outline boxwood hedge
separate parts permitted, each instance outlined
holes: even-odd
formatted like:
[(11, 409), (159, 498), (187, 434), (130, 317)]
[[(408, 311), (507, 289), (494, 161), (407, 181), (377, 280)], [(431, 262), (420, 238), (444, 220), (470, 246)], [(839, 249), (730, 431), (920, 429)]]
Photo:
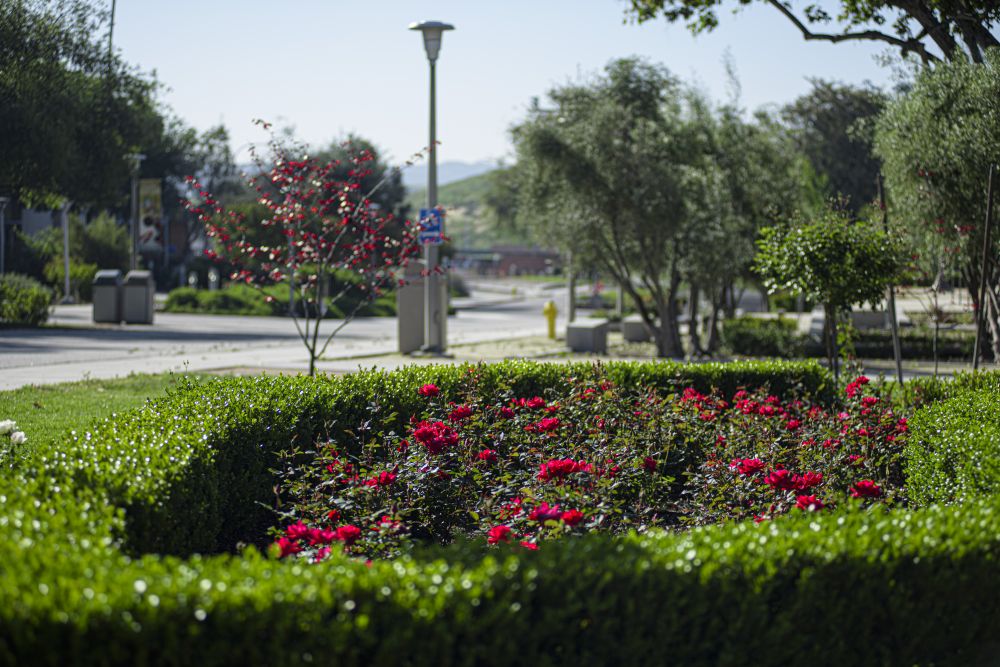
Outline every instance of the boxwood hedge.
[(1000, 494), (1000, 389), (990, 386), (985, 377), (979, 382), (987, 387), (959, 390), (946, 400), (931, 404), (917, 411), (910, 423), (911, 434), (905, 451), (910, 498), (917, 504), (963, 502)]
[[(549, 543), (539, 552), (494, 550), (484, 555), (482, 545), (461, 543), (371, 565), (338, 557), (317, 565), (271, 560), (256, 552), (191, 555), (225, 550), (252, 533), (261, 517), (250, 505), (266, 491), (268, 452), (322, 432), (346, 428), (365, 412), (377, 385), (404, 419), (417, 386), (430, 380), (447, 391), (467, 373), (528, 393), (590, 367), (514, 364), (493, 367), (412, 369), (387, 374), (365, 373), (335, 379), (275, 378), (233, 379), (191, 386), (137, 411), (112, 418), (44, 453), (27, 468), (0, 477), (0, 664), (116, 665), (121, 664), (342, 664), (346, 665), (603, 664), (765, 665), (810, 664), (992, 664), (1000, 629), (997, 570), (1000, 547), (1000, 502), (993, 498), (911, 511), (849, 512), (612, 539), (598, 536)], [(747, 364), (730, 366), (622, 365), (604, 369), (619, 381), (641, 378), (668, 387), (717, 385), (727, 391), (768, 380), (777, 389), (829, 392), (828, 376), (813, 364)]]

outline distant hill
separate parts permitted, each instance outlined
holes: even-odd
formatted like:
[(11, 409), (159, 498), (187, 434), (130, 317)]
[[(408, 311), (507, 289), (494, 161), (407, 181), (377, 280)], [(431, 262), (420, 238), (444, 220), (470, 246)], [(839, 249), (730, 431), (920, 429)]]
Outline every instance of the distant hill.
[[(497, 165), (494, 161), (480, 161), (471, 163), (452, 161), (448, 161), (438, 164), (438, 182), (439, 186), (469, 178), (495, 169)], [(428, 164), (424, 160), (402, 170), (402, 180), (408, 190), (426, 189)]]
[[(458, 207), (473, 208), (480, 206), (490, 186), (490, 172), (485, 172), (446, 184), (439, 184), (438, 191), (438, 200), (439, 204), (448, 208)], [(426, 187), (408, 188), (407, 201), (415, 211), (426, 205)]]
[[(438, 202), (446, 210), (445, 232), (457, 247), (483, 249), (498, 245), (524, 245), (530, 241), (507, 230), (498, 229), (483, 209), (482, 202), (490, 186), (490, 172), (486, 172), (440, 186), (438, 190)], [(412, 215), (416, 216), (421, 208), (426, 205), (425, 188), (408, 192), (407, 201), (411, 207)]]

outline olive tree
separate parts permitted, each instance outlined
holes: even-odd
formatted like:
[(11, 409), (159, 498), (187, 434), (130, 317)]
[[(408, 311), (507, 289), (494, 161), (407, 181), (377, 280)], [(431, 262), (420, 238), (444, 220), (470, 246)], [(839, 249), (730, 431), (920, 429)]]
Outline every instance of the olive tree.
[(942, 244), (946, 257), (956, 261), (976, 307), (984, 313), (994, 359), (1000, 359), (1000, 270), (996, 261), (999, 245), (995, 233), (987, 273), (985, 303), (980, 304), (978, 295), (985, 228), (987, 180), (989, 165), (1000, 161), (1000, 49), (988, 51), (984, 64), (951, 63), (920, 73), (909, 93), (890, 104), (876, 126), (875, 148), (882, 161), (893, 214), (908, 230), (920, 232), (928, 257), (932, 248)]

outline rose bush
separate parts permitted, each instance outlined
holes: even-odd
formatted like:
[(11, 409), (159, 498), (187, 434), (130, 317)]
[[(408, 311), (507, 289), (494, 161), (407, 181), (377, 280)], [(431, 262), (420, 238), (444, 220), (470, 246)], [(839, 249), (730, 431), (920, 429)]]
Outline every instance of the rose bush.
[(844, 401), (834, 410), (801, 398), (783, 400), (763, 388), (741, 390), (728, 397), (689, 388), (678, 394), (663, 394), (646, 386), (617, 386), (608, 381), (568, 379), (561, 390), (548, 390), (545, 396), (517, 396), (509, 391), (485, 391), (471, 369), (464, 383), (449, 396), (433, 384), (414, 388), (424, 405), (400, 433), (389, 425), (397, 418), (387, 407), (372, 403), (370, 417), (351, 432), (356, 443), (324, 441), (307, 450), (291, 449), (283, 455), (281, 527), (274, 529), (278, 554), (322, 559), (336, 543), (351, 554), (372, 558), (395, 556), (419, 543), (447, 543), (460, 536), (533, 548), (546, 540), (594, 531), (613, 533), (748, 519), (765, 520), (790, 511), (826, 511), (849, 502), (894, 504), (903, 500), (899, 450), (907, 422), (883, 406), (884, 399), (862, 377), (848, 385)]

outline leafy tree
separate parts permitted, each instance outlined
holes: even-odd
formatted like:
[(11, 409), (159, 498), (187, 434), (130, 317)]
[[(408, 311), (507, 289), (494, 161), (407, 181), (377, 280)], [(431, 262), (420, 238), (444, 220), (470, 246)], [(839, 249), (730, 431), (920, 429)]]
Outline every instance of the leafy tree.
[(774, 226), (763, 229), (759, 240), (755, 268), (771, 292), (785, 290), (803, 294), (806, 298), (823, 304), (826, 324), (828, 362), (838, 375), (836, 322), (840, 314), (854, 305), (881, 302), (886, 290), (899, 276), (904, 266), (899, 246), (890, 236), (867, 221), (852, 221), (847, 212), (829, 208), (822, 216), (806, 221), (795, 221), (790, 227)]
[[(369, 151), (354, 153), (347, 146), (348, 161), (319, 162), (300, 146), (287, 146), (272, 137), (268, 159), (255, 155), (256, 175), (252, 178), (253, 190), (259, 193), (259, 204), (267, 209), (267, 216), (256, 223), (237, 211), (228, 210), (194, 178), (189, 181), (196, 195), (186, 205), (206, 226), (215, 248), (205, 253), (234, 267), (230, 277), (254, 286), (287, 281), (297, 293), (302, 312), (292, 311), (295, 327), (309, 355), (309, 374), (315, 374), (316, 362), (323, 355), (336, 334), (353, 319), (360, 309), (397, 284), (396, 274), (419, 249), (416, 228), (373, 205), (372, 196), (382, 182), (377, 182), (368, 192), (361, 185), (376, 172), (376, 157)], [(358, 296), (355, 305), (331, 331), (320, 337), (320, 324), (329, 305), (337, 306), (351, 292)], [(279, 242), (268, 242), (255, 230), (256, 226), (278, 229)], [(338, 279), (346, 273), (351, 279)]]
[[(520, 178), (518, 216), (552, 244), (572, 253), (575, 264), (597, 269), (623, 286), (653, 334), (660, 356), (682, 355), (678, 323), (677, 293), (681, 282), (683, 229), (690, 219), (684, 192), (685, 171), (697, 144), (682, 117), (680, 86), (666, 70), (633, 58), (610, 62), (603, 74), (588, 83), (555, 88), (547, 94), (553, 108), (532, 107), (526, 120), (513, 129)], [(641, 297), (640, 288), (649, 292), (651, 304)]]
[(823, 199), (834, 197), (846, 198), (849, 207), (856, 215), (876, 197), (876, 180), (881, 165), (873, 153), (873, 123), (887, 102), (887, 96), (872, 85), (858, 86), (845, 85), (812, 78), (812, 90), (785, 107), (781, 115), (792, 129), (792, 134), (799, 149), (806, 157), (826, 188)]
[(98, 40), (107, 17), (83, 0), (8, 0), (0, 5), (0, 119), (0, 143), (4, 148), (4, 158), (0, 163), (0, 190), (34, 202), (50, 200), (52, 196), (67, 197), (74, 202), (103, 207), (117, 204), (130, 170), (124, 154), (151, 142), (160, 130), (160, 119), (152, 99), (156, 83), (132, 71), (116, 57), (110, 56)]
[[(902, 55), (915, 54), (925, 63), (971, 59), (982, 63), (986, 49), (1000, 45), (992, 30), (1000, 21), (1000, 5), (994, 0), (872, 0), (864, 2), (842, 0), (838, 3), (836, 13), (832, 14), (819, 4), (808, 4), (797, 12), (789, 0), (757, 0), (782, 14), (800, 31), (806, 40), (838, 43), (846, 41), (872, 41), (887, 44), (899, 50)], [(633, 19), (642, 22), (662, 16), (671, 22), (683, 21), (694, 34), (709, 32), (719, 25), (719, 12), (728, 6), (735, 10), (750, 4), (753, 0), (631, 0), (627, 14)]]
[(986, 188), (989, 165), (1000, 161), (1000, 49), (992, 49), (982, 65), (955, 62), (921, 73), (909, 93), (889, 105), (877, 124), (875, 145), (877, 154), (882, 158), (894, 218), (899, 220), (903, 228), (923, 232), (923, 254), (942, 264), (948, 264), (935, 249), (943, 244), (946, 255), (956, 260), (976, 307), (984, 309), (994, 359), (1000, 359), (1000, 270), (996, 261), (1000, 235), (994, 232), (988, 271), (985, 304), (979, 304), (978, 290), (986, 211)]

